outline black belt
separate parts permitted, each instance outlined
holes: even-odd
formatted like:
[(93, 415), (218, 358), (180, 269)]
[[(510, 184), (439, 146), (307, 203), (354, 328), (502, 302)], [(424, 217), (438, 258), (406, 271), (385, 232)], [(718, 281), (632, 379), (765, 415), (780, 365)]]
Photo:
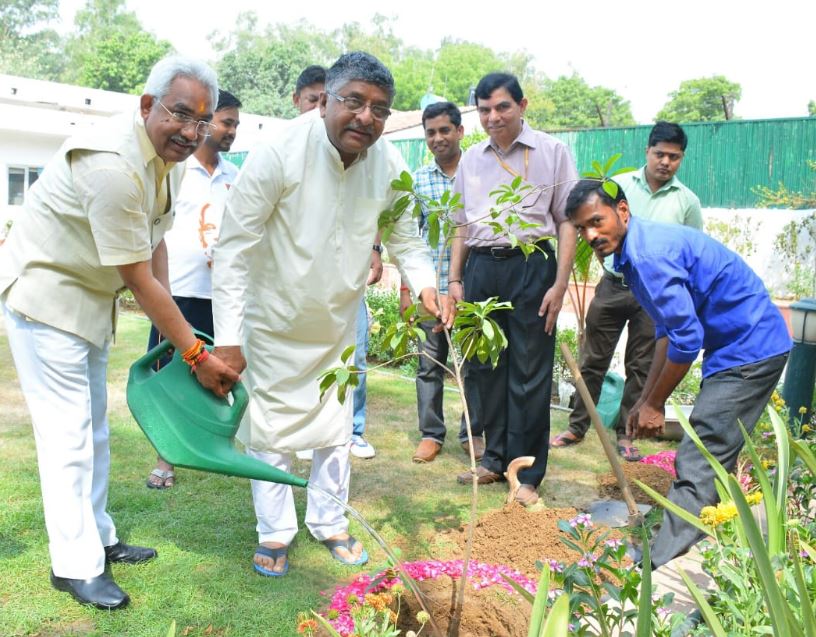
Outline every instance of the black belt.
[[(479, 247), (471, 247), (469, 252), (481, 255), (488, 255), (496, 259), (504, 259), (524, 255), (520, 247), (500, 246), (481, 246)], [(553, 252), (552, 246), (547, 239), (536, 242), (536, 246), (548, 252)]]
[(604, 269), (604, 277), (611, 281), (614, 284), (624, 289), (628, 289), (629, 287), (623, 279), (614, 275), (608, 271)]

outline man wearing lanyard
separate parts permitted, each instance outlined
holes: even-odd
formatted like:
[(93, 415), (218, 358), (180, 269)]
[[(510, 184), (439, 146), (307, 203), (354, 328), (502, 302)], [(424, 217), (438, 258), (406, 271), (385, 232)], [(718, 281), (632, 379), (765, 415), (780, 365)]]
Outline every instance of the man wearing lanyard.
[[(640, 461), (640, 453), (624, 431), (629, 411), (640, 396), (654, 353), (654, 323), (635, 299), (621, 275), (613, 270), (611, 255), (604, 260), (604, 275), (597, 287), (586, 317), (586, 337), (581, 353), (581, 372), (594, 402), (599, 401), (603, 380), (624, 327), (628, 325), (625, 358), (626, 377), (617, 426), (617, 448), (621, 456), (628, 461)], [(703, 230), (703, 223), (699, 198), (675, 176), (682, 162), (688, 138), (680, 125), (659, 121), (651, 130), (646, 151), (646, 163), (640, 170), (617, 176), (616, 181), (625, 192), (633, 214), (641, 218), (667, 223), (680, 224)], [(590, 426), (589, 415), (579, 395), (569, 419), (569, 429), (552, 439), (550, 447), (565, 447), (581, 442)]]
[[(538, 500), (537, 489), (546, 472), (550, 422), (549, 410), (557, 317), (562, 305), (574, 256), (576, 231), (563, 215), (567, 197), (578, 174), (568, 148), (550, 135), (532, 129), (522, 118), (527, 105), (517, 78), (507, 73), (491, 73), (481, 79), (475, 90), (480, 121), (490, 139), (469, 149), (460, 162), (454, 187), (464, 207), (457, 216), (457, 223), (464, 224), (453, 243), (449, 277), (449, 293), (452, 300), (483, 301), (491, 297), (511, 302), (514, 310), (493, 315), (507, 336), (508, 345), (494, 370), (489, 363), (469, 362), (466, 389), (476, 388), (482, 405), (478, 418), (486, 432), (486, 450), (477, 472), (480, 485), (500, 481), (509, 462), (519, 456), (535, 456), (535, 464), (517, 474), (522, 485), (516, 499), (527, 506)], [(509, 237), (496, 235), (488, 222), (491, 209), (497, 207), (489, 192), (519, 177), (539, 190), (527, 196), (517, 210), (524, 221), (539, 224), (533, 228), (511, 230), (521, 240), (537, 242), (538, 249), (526, 260), (520, 249), (511, 247)], [(457, 477), (460, 482), (469, 483), (472, 475), (468, 472)], [(558, 259), (550, 237), (557, 237)]]

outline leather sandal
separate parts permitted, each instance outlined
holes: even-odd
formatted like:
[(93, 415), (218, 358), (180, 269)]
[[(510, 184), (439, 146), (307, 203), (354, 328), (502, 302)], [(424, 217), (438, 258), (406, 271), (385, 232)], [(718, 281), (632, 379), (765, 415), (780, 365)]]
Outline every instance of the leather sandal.
[(157, 483), (151, 482), (150, 476), (146, 482), (146, 486), (151, 489), (161, 490), (171, 488), (175, 486), (175, 474), (173, 470), (163, 470), (156, 468), (151, 471), (150, 475), (159, 478), (161, 482)]
[(578, 444), (583, 441), (583, 437), (579, 437), (568, 430), (553, 437), (550, 442), (550, 448), (560, 448), (572, 446)]

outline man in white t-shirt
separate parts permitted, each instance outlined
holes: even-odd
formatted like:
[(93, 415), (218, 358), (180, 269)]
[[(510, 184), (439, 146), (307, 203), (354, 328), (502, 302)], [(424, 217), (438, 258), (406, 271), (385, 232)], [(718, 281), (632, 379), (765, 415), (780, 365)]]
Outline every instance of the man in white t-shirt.
[[(212, 121), (213, 131), (188, 159), (176, 206), (173, 228), (164, 235), (168, 253), (169, 278), (172, 295), (187, 321), (196, 329), (213, 336), (211, 265), (212, 267), (212, 250), (217, 240), (227, 194), (239, 171), (234, 164), (220, 156), (220, 152), (228, 152), (235, 138), (239, 121), (240, 100), (227, 91), (219, 90), (218, 102)], [(162, 489), (174, 486), (174, 467), (159, 457), (157, 465), (148, 478), (147, 487), (155, 489)], [(153, 348), (163, 337), (153, 326), (151, 330), (148, 349)]]

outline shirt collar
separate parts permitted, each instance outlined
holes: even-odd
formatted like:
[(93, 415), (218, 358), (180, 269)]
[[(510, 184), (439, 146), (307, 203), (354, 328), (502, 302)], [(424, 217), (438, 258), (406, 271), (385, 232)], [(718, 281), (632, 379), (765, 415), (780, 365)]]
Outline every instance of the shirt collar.
[(160, 183), (175, 164), (174, 162), (165, 162), (157, 153), (155, 148), (146, 131), (144, 120), (139, 110), (136, 110), (134, 123), (136, 136), (145, 167), (155, 160), (156, 166), (157, 181)]
[(613, 266), (616, 272), (621, 272), (621, 268), (628, 263), (630, 259), (628, 251), (628, 247), (637, 241), (637, 237), (639, 230), (638, 226), (639, 222), (634, 215), (630, 215), (626, 234), (624, 237), (622, 247), (620, 254), (615, 253), (613, 259)]
[(633, 177), (649, 194), (656, 194), (663, 191), (677, 189), (679, 188), (679, 181), (676, 177), (676, 174), (668, 181), (656, 191), (652, 193), (651, 189), (646, 178), (645, 171), (646, 166), (645, 165), (638, 171), (637, 171)]
[[(508, 152), (511, 152), (514, 148), (516, 144), (521, 144), (529, 148), (534, 149), (536, 146), (536, 138), (533, 130), (522, 118), (522, 125), (520, 133), (512, 143)], [(489, 138), (486, 146), (485, 147), (485, 151), (492, 149), (498, 152), (502, 152), (492, 139)]]

